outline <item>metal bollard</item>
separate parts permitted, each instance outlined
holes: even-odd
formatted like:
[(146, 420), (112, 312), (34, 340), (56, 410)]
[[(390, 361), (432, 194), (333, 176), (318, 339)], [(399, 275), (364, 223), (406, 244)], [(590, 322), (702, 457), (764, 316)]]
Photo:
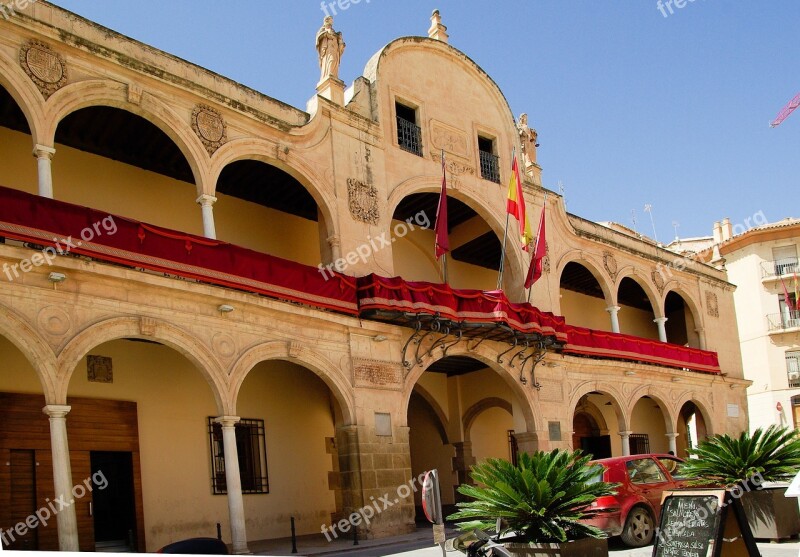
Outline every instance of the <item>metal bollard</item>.
[(298, 553), (296, 541), (295, 518), (291, 516), (291, 531), (292, 545), (292, 549), (291, 553), (294, 554)]
[(358, 547), (359, 543), (358, 532), (358, 527), (354, 523), (353, 528), (353, 545)]
[(217, 523), (216, 525), (217, 531), (217, 539), (221, 541), (222, 541), (222, 532), (221, 523)]

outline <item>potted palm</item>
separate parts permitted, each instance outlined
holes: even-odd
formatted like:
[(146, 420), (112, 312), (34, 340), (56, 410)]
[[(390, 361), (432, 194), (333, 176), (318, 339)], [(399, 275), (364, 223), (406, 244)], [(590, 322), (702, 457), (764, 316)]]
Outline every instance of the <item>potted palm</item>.
[(602, 465), (588, 466), (590, 458), (579, 451), (554, 450), (550, 452), (521, 453), (516, 466), (503, 459), (488, 459), (472, 467), (471, 477), (478, 485), (461, 485), (457, 491), (469, 499), (457, 504), (459, 511), (449, 516), (448, 520), (465, 520), (457, 525), (463, 530), (493, 530), (503, 521), (497, 533), (510, 553), (523, 556), (595, 556), (608, 555), (606, 533), (580, 521), (591, 516), (589, 506), (599, 497), (614, 494), (616, 485), (602, 482)]
[(695, 448), (689, 450), (690, 459), (680, 466), (680, 474), (691, 479), (695, 485), (712, 485), (729, 489), (732, 497), (740, 498), (755, 538), (775, 540), (800, 535), (800, 512), (796, 498), (785, 498), (786, 481), (794, 477), (800, 468), (800, 437), (797, 430), (772, 425), (765, 429), (759, 428), (752, 433), (742, 432), (737, 438), (726, 435), (714, 435)]

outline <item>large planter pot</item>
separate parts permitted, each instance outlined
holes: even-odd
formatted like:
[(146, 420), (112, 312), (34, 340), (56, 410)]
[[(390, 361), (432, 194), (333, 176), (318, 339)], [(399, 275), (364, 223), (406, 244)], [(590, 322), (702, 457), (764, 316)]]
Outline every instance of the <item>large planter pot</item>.
[(800, 535), (800, 509), (797, 498), (784, 496), (787, 487), (767, 487), (763, 489), (747, 492), (740, 498), (751, 530), (755, 539), (776, 540), (794, 537)]
[(505, 548), (513, 555), (517, 555), (523, 557), (546, 557), (550, 556), (575, 557), (605, 557), (609, 556), (608, 549), (607, 539), (603, 538), (599, 539), (589, 538), (561, 543), (528, 544), (520, 543), (510, 543), (504, 544)]

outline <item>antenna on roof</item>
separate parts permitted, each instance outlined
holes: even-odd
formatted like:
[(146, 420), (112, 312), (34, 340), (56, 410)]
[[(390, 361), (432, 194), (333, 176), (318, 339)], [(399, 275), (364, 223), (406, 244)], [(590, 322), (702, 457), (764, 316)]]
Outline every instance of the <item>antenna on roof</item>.
[(558, 182), (558, 186), (559, 192), (563, 199), (565, 208), (565, 210), (567, 206), (567, 202), (565, 194), (565, 188), (562, 181), (560, 179)]
[(633, 227), (634, 232), (638, 234), (637, 225), (637, 221), (635, 209), (631, 209), (631, 216)]
[(675, 241), (679, 241), (680, 239), (678, 233), (678, 229), (680, 225), (681, 224), (677, 221), (672, 221), (672, 223), (675, 233)]
[(653, 230), (654, 235), (654, 239), (658, 244), (659, 242), (658, 241), (656, 229), (652, 212), (652, 205), (650, 204), (645, 204), (644, 207), (644, 211), (650, 214), (650, 218)]

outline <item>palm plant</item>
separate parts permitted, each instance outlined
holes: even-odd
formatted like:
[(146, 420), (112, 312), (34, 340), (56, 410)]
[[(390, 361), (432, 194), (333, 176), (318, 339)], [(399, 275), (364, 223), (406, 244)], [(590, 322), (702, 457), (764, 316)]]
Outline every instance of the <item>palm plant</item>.
[(460, 510), (447, 518), (451, 520), (470, 519), (457, 525), (463, 530), (475, 529), (494, 530), (498, 518), (502, 518), (504, 526), (499, 534), (513, 532), (517, 537), (503, 540), (544, 543), (563, 542), (585, 538), (601, 538), (606, 536), (605, 532), (579, 521), (592, 515), (589, 507), (598, 497), (612, 495), (617, 485), (601, 481), (603, 469), (600, 465), (588, 466), (590, 458), (579, 451), (554, 450), (550, 452), (538, 452), (532, 455), (525, 453), (520, 454), (516, 466), (503, 459), (489, 459), (472, 467), (471, 477), (479, 485), (461, 485), (457, 491), (471, 500), (456, 504)]
[(797, 430), (772, 425), (765, 430), (759, 427), (752, 435), (745, 431), (736, 438), (726, 435), (715, 435), (706, 440), (697, 447), (688, 451), (692, 457), (680, 466), (680, 474), (693, 479), (691, 483), (700, 484), (714, 483), (725, 487), (732, 487), (758, 477), (759, 483), (766, 481), (780, 481), (791, 479), (800, 467), (800, 437)]

